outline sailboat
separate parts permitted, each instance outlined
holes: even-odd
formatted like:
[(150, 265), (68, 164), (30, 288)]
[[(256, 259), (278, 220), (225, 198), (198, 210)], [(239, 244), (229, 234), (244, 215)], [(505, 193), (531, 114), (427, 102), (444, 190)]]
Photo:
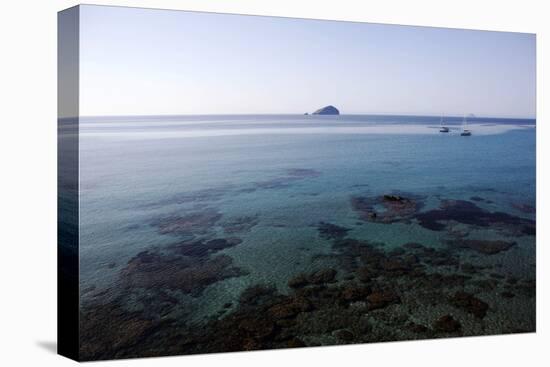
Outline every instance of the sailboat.
[(463, 128), (461, 134), (459, 135), (464, 136), (470, 136), (472, 135), (470, 130), (466, 129), (467, 125), (467, 122), (466, 117), (464, 114), (462, 128)]
[(443, 121), (443, 116), (441, 116), (440, 123), (440, 128), (439, 132), (446, 133), (450, 132), (449, 131), (449, 128), (445, 126), (442, 125)]

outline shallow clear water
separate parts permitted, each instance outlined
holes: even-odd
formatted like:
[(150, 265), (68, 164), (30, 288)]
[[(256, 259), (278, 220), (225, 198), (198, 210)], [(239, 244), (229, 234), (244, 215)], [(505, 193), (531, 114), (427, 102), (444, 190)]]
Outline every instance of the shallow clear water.
[[(534, 220), (534, 213), (520, 210), (521, 205), (535, 207), (535, 129), (533, 120), (472, 119), (468, 125), (474, 134), (470, 137), (460, 137), (460, 118), (447, 122), (452, 132), (444, 134), (438, 132), (439, 119), (433, 117), (381, 116), (206, 116), (184, 117), (84, 118), (80, 128), (80, 201), (81, 215), (80, 252), (81, 290), (94, 286), (99, 289), (115, 287), (121, 270), (139, 252), (153, 248), (158, 250), (192, 236), (196, 238), (240, 237), (242, 243), (217, 252), (230, 256), (235, 266), (246, 271), (245, 275), (225, 278), (208, 285), (199, 296), (180, 295), (181, 300), (197, 306), (189, 317), (195, 321), (213, 315), (224, 303), (234, 301), (244, 289), (255, 284), (273, 284), (282, 293), (288, 293), (287, 280), (295, 274), (335, 265), (327, 254), (331, 254), (331, 241), (319, 236), (317, 225), (322, 221), (349, 228), (348, 237), (381, 243), (386, 250), (414, 241), (433, 248), (443, 247), (448, 233), (426, 229), (414, 220), (388, 224), (361, 220), (351, 201), (353, 197), (364, 196), (373, 197), (391, 193), (425, 198), (422, 211), (438, 208), (442, 199), (469, 200), (476, 197), (483, 199), (475, 202), (482, 209)], [(182, 235), (160, 230), (155, 221), (168, 217), (211, 211), (222, 215), (196, 233)], [(516, 254), (498, 255), (509, 274), (534, 276), (534, 236), (517, 236)], [(482, 228), (468, 232), (469, 239), (503, 239), (501, 232)], [(228, 232), (227, 227), (242, 217), (248, 217), (249, 227)], [(82, 293), (84, 302), (91, 293)]]

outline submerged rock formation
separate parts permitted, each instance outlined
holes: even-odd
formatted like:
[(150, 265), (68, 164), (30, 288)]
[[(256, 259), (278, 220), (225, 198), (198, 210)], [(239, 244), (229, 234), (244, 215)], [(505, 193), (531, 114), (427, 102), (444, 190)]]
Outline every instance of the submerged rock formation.
[(312, 113), (312, 114), (317, 115), (339, 115), (340, 113), (338, 109), (331, 105), (330, 105), (319, 109)]

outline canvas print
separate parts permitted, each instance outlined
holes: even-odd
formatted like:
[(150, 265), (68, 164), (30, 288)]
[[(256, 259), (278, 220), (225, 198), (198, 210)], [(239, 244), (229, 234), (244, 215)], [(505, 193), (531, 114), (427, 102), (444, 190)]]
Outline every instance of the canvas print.
[(531, 34), (85, 5), (59, 12), (59, 352), (78, 361), (303, 347), (534, 332), (536, 323), (536, 197), (535, 34)]

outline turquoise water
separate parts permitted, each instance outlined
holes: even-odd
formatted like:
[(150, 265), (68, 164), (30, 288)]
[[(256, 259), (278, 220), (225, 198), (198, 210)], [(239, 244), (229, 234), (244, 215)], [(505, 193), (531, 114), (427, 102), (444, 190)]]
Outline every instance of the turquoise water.
[[(186, 117), (86, 118), (80, 124), (80, 206), (81, 210), (80, 257), (80, 280), (83, 303), (96, 296), (85, 289), (115, 289), (129, 261), (141, 252), (153, 249), (161, 253), (173, 243), (184, 240), (238, 237), (242, 242), (216, 252), (229, 256), (234, 266), (243, 270), (243, 275), (220, 279), (208, 285), (198, 294), (177, 294), (189, 320), (200, 322), (212, 316), (227, 302), (234, 302), (247, 287), (257, 284), (270, 284), (283, 294), (290, 292), (287, 282), (295, 274), (338, 265), (332, 257), (332, 240), (320, 236), (317, 227), (321, 221), (348, 228), (348, 237), (377, 243), (387, 251), (409, 242), (418, 242), (428, 247), (445, 248), (449, 231), (436, 231), (420, 226), (416, 218), (388, 223), (362, 220), (359, 212), (352, 204), (352, 197), (377, 197), (390, 193), (423, 198), (422, 212), (437, 209), (447, 199), (469, 201), (489, 212), (502, 212), (518, 218), (535, 219), (534, 210), (521, 210), (535, 206), (535, 129), (533, 120), (473, 119), (468, 124), (474, 135), (461, 138), (458, 118), (445, 122), (452, 128), (449, 134), (438, 133), (439, 119), (431, 117), (383, 116), (207, 116)], [(501, 228), (468, 227), (467, 239), (514, 239), (518, 244), (513, 251), (496, 255), (507, 275), (534, 278), (534, 236), (503, 234)], [(184, 233), (165, 231), (160, 223), (167, 218), (198, 213), (215, 213), (220, 217)], [(246, 222), (244, 227), (227, 229), (238, 221)]]

